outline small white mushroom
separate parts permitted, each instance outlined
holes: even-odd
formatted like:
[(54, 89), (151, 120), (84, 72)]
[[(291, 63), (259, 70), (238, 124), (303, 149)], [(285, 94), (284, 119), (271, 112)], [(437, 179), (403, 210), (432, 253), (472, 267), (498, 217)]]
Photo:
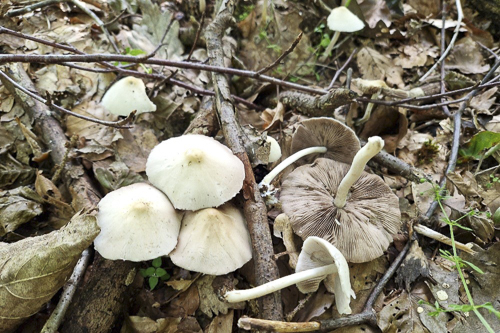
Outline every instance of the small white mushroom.
[(172, 262), (178, 266), (193, 271), (214, 275), (220, 275), (232, 272), (241, 267), (252, 258), (252, 251), (250, 238), (243, 215), (237, 208), (229, 202), (218, 208), (208, 208), (193, 212), (187, 212), (183, 219), (176, 249), (170, 255)]
[(151, 183), (166, 194), (176, 209), (197, 210), (204, 208), (220, 206), (235, 196), (242, 188), (245, 175), (243, 163), (227, 147), (210, 137), (199, 135), (185, 135), (164, 141), (158, 145), (151, 151), (146, 164), (146, 172)]
[(358, 31), (364, 28), (364, 23), (354, 14), (345, 6), (340, 6), (333, 9), (327, 19), (327, 24), (330, 29), (335, 32), (329, 44), (325, 50), (320, 60), (320, 61), (324, 61), (329, 55), (336, 43), (339, 37), (341, 32), (353, 32)]
[(120, 259), (134, 261), (140, 261), (151, 260), (170, 253), (176, 245), (180, 227), (180, 214), (177, 213), (168, 199), (163, 193), (152, 186), (144, 183), (137, 183), (119, 189), (109, 193), (99, 202), (97, 220), (101, 230), (94, 242), (95, 248), (104, 258), (113, 260)]
[(131, 76), (121, 79), (110, 87), (102, 99), (101, 103), (104, 107), (107, 110), (113, 114), (123, 116), (128, 116), (133, 111), (137, 111), (137, 114), (156, 111), (156, 105), (151, 102), (148, 97), (145, 90), (145, 86), (142, 80)]
[(266, 140), (270, 145), (270, 151), (269, 155), (268, 162), (271, 163), (275, 162), (280, 159), (282, 155), (280, 146), (279, 145), (276, 139), (268, 135), (266, 139)]
[(349, 306), (351, 296), (355, 297), (350, 285), (348, 264), (342, 254), (329, 242), (318, 237), (313, 236), (306, 239), (299, 257), (297, 265), (296, 273), (286, 276), (251, 289), (243, 290), (234, 290), (226, 293), (224, 297), (228, 302), (238, 302), (257, 298), (282, 289), (291, 285), (296, 284), (301, 292), (308, 293), (316, 291), (321, 281), (330, 276), (330, 280), (334, 281), (335, 297), (338, 311), (342, 314), (350, 314), (351, 310)]

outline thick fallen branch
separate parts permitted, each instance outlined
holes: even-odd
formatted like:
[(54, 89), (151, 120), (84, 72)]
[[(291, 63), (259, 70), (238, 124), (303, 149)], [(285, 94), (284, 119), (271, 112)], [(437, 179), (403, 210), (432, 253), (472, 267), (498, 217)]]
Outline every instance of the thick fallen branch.
[[(245, 137), (239, 125), (236, 121), (227, 78), (223, 75), (212, 71), (212, 81), (216, 94), (216, 108), (226, 142), (233, 152), (243, 163), (245, 167), (245, 178), (243, 186), (244, 212), (251, 238), (256, 281), (258, 285), (277, 279), (279, 275), (277, 265), (273, 258), (273, 250), (271, 236), (267, 218), (266, 206), (261, 197), (243, 141)], [(217, 14), (216, 18), (207, 28), (206, 35), (207, 49), (211, 67), (221, 68), (223, 63), (222, 38), (225, 30), (232, 21), (231, 5)], [(283, 318), (280, 293), (278, 292), (259, 299), (260, 316), (265, 319), (279, 320)]]
[(332, 117), (336, 108), (340, 106), (345, 105), (353, 101), (357, 94), (350, 90), (340, 88), (328, 92), (328, 94), (319, 96), (313, 96), (306, 94), (293, 91), (287, 91), (280, 94), (280, 99), (283, 104), (291, 108), (293, 108), (302, 113), (314, 117), (328, 116)]

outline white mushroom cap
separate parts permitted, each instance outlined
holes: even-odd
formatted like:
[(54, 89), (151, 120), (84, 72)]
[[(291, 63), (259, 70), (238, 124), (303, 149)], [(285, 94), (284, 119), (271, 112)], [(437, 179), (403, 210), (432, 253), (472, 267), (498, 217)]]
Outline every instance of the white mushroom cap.
[[(306, 239), (304, 243), (297, 262), (296, 272), (304, 271), (335, 264), (336, 268), (336, 273), (330, 274), (326, 283), (334, 284), (327, 286), (327, 289), (333, 290), (338, 311), (341, 314), (350, 314), (351, 310), (349, 305), (351, 296), (355, 299), (355, 295), (351, 288), (349, 273), (349, 268), (346, 260), (340, 251), (334, 246), (327, 241), (319, 237), (311, 236)], [(313, 279), (298, 283), (297, 284), (298, 289), (303, 293), (309, 293), (317, 291), (320, 282), (328, 276), (324, 275)]]
[(354, 32), (363, 29), (365, 25), (359, 18), (348, 9), (344, 6), (340, 6), (333, 9), (327, 19), (327, 24), (329, 28), (333, 31), (348, 32)]
[(170, 253), (176, 245), (180, 227), (180, 218), (168, 199), (163, 193), (152, 186), (144, 183), (138, 183), (121, 188), (106, 195), (99, 203), (99, 212), (96, 218), (101, 231), (94, 242), (95, 248), (104, 258), (113, 260), (118, 259), (137, 261), (150, 260)]
[(242, 266), (252, 258), (252, 253), (250, 237), (242, 213), (230, 203), (226, 204), (218, 208), (208, 208), (193, 212), (187, 212), (183, 219), (177, 247), (170, 255), (172, 262), (178, 266), (193, 271), (214, 275), (220, 275), (235, 271)]
[(142, 80), (134, 77), (129, 76), (122, 79), (117, 82), (110, 87), (102, 99), (101, 103), (107, 110), (113, 114), (124, 116), (128, 116), (133, 111), (137, 111), (137, 114), (148, 112), (156, 111), (156, 105), (151, 102), (148, 97), (145, 90), (145, 86)]
[(243, 163), (227, 147), (210, 137), (199, 135), (185, 135), (164, 141), (155, 147), (149, 155), (146, 166), (146, 172), (151, 183), (166, 194), (176, 209), (195, 210), (210, 207), (216, 207), (226, 202), (235, 196), (242, 188), (245, 175)]
[(275, 162), (281, 158), (282, 154), (281, 149), (277, 141), (277, 140), (270, 136), (267, 136), (266, 142), (270, 143), (270, 152), (268, 160), (269, 163), (271, 163)]

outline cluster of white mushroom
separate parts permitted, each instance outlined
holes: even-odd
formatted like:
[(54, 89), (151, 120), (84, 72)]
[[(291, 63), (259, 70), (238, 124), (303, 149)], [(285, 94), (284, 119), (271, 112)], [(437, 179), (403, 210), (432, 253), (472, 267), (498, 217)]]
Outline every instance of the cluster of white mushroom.
[(99, 204), (98, 222), (101, 228), (101, 232), (95, 241), (96, 250), (105, 258), (138, 261), (150, 260), (160, 256), (169, 255), (176, 265), (186, 269), (213, 275), (225, 274), (234, 271), (250, 260), (252, 256), (250, 239), (242, 213), (228, 201), (236, 195), (242, 187), (245, 174), (243, 163), (225, 146), (212, 138), (200, 135), (187, 135), (163, 141), (153, 149), (147, 161), (146, 170), (149, 180), (154, 186), (144, 183), (135, 184), (121, 188), (105, 196)]

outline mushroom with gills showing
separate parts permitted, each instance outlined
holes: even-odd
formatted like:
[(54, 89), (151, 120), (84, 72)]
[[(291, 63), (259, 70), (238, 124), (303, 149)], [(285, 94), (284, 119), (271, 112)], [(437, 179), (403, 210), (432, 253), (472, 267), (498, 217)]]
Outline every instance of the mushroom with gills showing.
[(312, 118), (302, 121), (294, 134), (292, 138), (291, 149), (292, 155), (285, 159), (265, 176), (259, 185), (260, 189), (265, 186), (269, 188), (272, 181), (279, 173), (294, 162), (303, 163), (297, 161), (304, 157), (305, 163), (309, 163), (322, 154), (322, 156), (334, 159), (346, 163), (350, 163), (356, 153), (360, 148), (360, 142), (353, 130), (340, 122), (332, 118), (322, 117)]
[(128, 116), (132, 111), (136, 111), (137, 114), (156, 111), (156, 105), (151, 102), (146, 93), (144, 84), (142, 80), (131, 76), (121, 79), (110, 87), (102, 99), (101, 103), (104, 107), (107, 110), (113, 114), (123, 116)]
[(182, 222), (181, 230), (178, 239), (178, 243), (174, 251), (170, 253), (170, 258), (174, 264), (185, 269), (212, 275), (220, 275), (232, 272), (241, 267), (252, 258), (252, 251), (249, 233), (246, 227), (244, 218), (240, 210), (229, 202), (218, 208), (208, 208), (193, 212), (186, 212)]
[(104, 258), (112, 260), (118, 259), (136, 261), (152, 260), (160, 256), (168, 255), (176, 246), (181, 222), (180, 214), (178, 214), (166, 196), (160, 191), (152, 186), (145, 183), (136, 183), (108, 193), (98, 204), (99, 211), (97, 215), (97, 221), (101, 231), (94, 242), (95, 248)]
[(346, 260), (340, 251), (331, 244), (323, 239), (313, 236), (306, 239), (298, 259), (296, 273), (286, 276), (251, 289), (243, 290), (235, 290), (227, 292), (224, 297), (229, 302), (237, 302), (254, 299), (282, 289), (295, 284), (302, 293), (309, 293), (317, 291), (321, 281), (326, 279), (327, 289), (334, 292), (337, 309), (340, 314), (350, 314), (351, 310), (349, 305), (351, 296), (355, 298), (354, 292), (352, 291), (349, 276), (349, 268)]
[(392, 241), (392, 235), (399, 231), (401, 223), (401, 214), (399, 208), (399, 201), (388, 186), (377, 176), (363, 172), (366, 162), (383, 148), (383, 140), (378, 137), (370, 137), (368, 143), (356, 154), (351, 167), (347, 164), (323, 158), (319, 158), (312, 164), (299, 167), (289, 174), (283, 182), (280, 198), (283, 210), (289, 217), (295, 232), (304, 239), (314, 235), (325, 239), (330, 242), (343, 253), (347, 261), (357, 263), (370, 261), (382, 255)]
[(166, 194), (176, 209), (197, 210), (210, 207), (217, 207), (234, 197), (242, 188), (245, 175), (243, 163), (227, 147), (210, 137), (192, 134), (169, 139), (154, 147), (147, 160), (146, 167), (146, 173), (151, 183)]
[(360, 19), (347, 8), (348, 4), (347, 2), (345, 6), (340, 6), (333, 9), (327, 19), (327, 24), (330, 30), (335, 32), (329, 44), (322, 55), (319, 60), (324, 61), (329, 56), (339, 37), (341, 32), (353, 32), (358, 31), (363, 29), (365, 25)]

